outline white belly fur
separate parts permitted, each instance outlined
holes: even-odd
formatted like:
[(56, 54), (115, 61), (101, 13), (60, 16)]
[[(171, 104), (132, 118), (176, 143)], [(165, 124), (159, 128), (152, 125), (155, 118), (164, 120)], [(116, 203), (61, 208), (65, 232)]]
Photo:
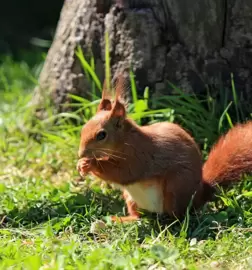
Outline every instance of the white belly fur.
[(132, 200), (132, 201), (136, 202), (137, 206), (142, 209), (146, 210), (150, 212), (162, 213), (163, 211), (163, 195), (160, 191), (156, 185), (151, 185), (145, 186), (144, 184), (140, 183), (135, 183), (137, 184), (127, 185), (128, 186), (114, 185), (116, 189), (117, 188), (118, 188), (122, 190), (126, 190), (129, 196)]

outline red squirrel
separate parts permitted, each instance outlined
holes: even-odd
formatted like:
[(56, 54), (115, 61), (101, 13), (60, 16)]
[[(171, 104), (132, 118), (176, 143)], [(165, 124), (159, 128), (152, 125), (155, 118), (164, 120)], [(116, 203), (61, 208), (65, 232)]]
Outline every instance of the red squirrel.
[(85, 124), (82, 129), (78, 154), (80, 158), (77, 165), (77, 169), (82, 175), (90, 173), (109, 183), (113, 184), (123, 192), (123, 196), (127, 204), (128, 216), (118, 218), (114, 216), (111, 217), (112, 221), (127, 222), (138, 220), (140, 216), (138, 210), (142, 209), (151, 212), (170, 215), (178, 218), (183, 217), (190, 203), (196, 209), (202, 206), (211, 199), (217, 185), (223, 186), (234, 181), (238, 181), (244, 173), (252, 173), (252, 121), (244, 124), (238, 124), (225, 135), (221, 137), (212, 149), (206, 162), (203, 164), (200, 150), (194, 140), (183, 128), (176, 124), (167, 122), (162, 122), (144, 126), (140, 126), (126, 116), (126, 105), (120, 98), (124, 86), (122, 78), (115, 88), (116, 94), (113, 102), (108, 91), (104, 87), (101, 100), (96, 115)]

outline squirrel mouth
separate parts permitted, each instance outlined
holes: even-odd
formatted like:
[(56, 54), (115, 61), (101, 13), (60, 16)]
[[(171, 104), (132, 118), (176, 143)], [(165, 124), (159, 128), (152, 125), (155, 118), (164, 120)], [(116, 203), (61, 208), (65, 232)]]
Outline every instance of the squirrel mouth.
[(110, 158), (108, 156), (104, 156), (102, 157), (96, 158), (96, 160), (101, 161), (106, 161)]
[(92, 154), (88, 157), (86, 158), (93, 159), (94, 159), (98, 161), (105, 161), (109, 160), (109, 155), (108, 155), (104, 153), (96, 152), (92, 152)]
[(108, 155), (100, 155), (96, 156), (95, 154), (94, 158), (98, 161), (106, 161), (110, 158), (109, 157)]
[(78, 157), (86, 159), (90, 159), (90, 160), (94, 159), (98, 161), (105, 161), (109, 159), (109, 154), (105, 153), (107, 152), (99, 151), (100, 150), (95, 151), (90, 149), (87, 149)]
[(91, 154), (94, 159), (98, 161), (105, 161), (109, 159), (109, 153), (108, 155), (105, 151), (97, 150), (93, 150)]

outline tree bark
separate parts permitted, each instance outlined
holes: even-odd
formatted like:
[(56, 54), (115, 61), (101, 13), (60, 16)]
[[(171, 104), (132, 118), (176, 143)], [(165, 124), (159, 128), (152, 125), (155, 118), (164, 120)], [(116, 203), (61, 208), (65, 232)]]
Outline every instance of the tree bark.
[(165, 83), (167, 79), (187, 93), (206, 94), (206, 88), (215, 89), (217, 94), (224, 90), (231, 95), (231, 86), (230, 73), (233, 73), (237, 91), (243, 104), (250, 107), (252, 96), (251, 86), (252, 82), (252, 0), (120, 0), (65, 0), (54, 41), (47, 56), (39, 81), (39, 87), (35, 88), (34, 103), (42, 103), (45, 96), (49, 96), (58, 111), (66, 110), (64, 106), (70, 101), (67, 95), (68, 93), (84, 96), (89, 92), (89, 84), (82, 70), (80, 63), (75, 55), (75, 50), (79, 44), (86, 55), (92, 50), (95, 59), (96, 71), (100, 79), (104, 80), (104, 32), (108, 30), (110, 41), (110, 52), (112, 73), (115, 77), (121, 70), (128, 70), (131, 66), (136, 76), (137, 85), (140, 95), (148, 85), (154, 95), (166, 95), (171, 93), (171, 89), (165, 88)]

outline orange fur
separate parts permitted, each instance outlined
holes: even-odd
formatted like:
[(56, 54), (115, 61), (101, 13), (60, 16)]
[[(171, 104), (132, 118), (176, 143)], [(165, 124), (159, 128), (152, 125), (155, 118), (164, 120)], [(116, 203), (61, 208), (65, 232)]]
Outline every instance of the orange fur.
[(136, 221), (140, 218), (137, 216), (132, 216), (131, 215), (123, 217), (111, 216), (111, 221), (121, 223), (126, 223)]
[[(206, 163), (202, 165), (202, 157), (197, 145), (192, 137), (178, 125), (171, 123), (163, 122), (141, 127), (126, 117), (126, 110), (124, 105), (119, 99), (123, 84), (121, 80), (117, 87), (115, 100), (110, 103), (104, 94), (95, 116), (83, 127), (80, 141), (78, 170), (83, 173), (91, 173), (105, 181), (115, 184), (122, 190), (127, 205), (129, 216), (120, 218), (120, 222), (128, 222), (137, 220), (140, 216), (138, 212), (138, 208), (157, 213), (167, 213), (171, 216), (183, 217), (192, 198), (194, 208), (198, 208), (211, 198), (215, 190), (213, 185), (218, 184), (222, 185), (239, 179), (242, 173), (252, 172), (252, 123), (238, 125), (221, 138), (213, 148)], [(105, 131), (106, 135), (102, 140), (96, 138), (100, 131)], [(112, 217), (112, 221), (117, 221), (117, 217)]]
[(203, 170), (203, 177), (204, 181), (213, 185), (218, 184), (223, 185), (227, 184), (232, 181), (239, 180), (243, 173), (252, 173), (252, 122), (248, 122), (244, 124), (239, 124), (230, 130), (226, 135), (222, 136), (213, 148), (210, 153), (208, 159), (204, 165)]

